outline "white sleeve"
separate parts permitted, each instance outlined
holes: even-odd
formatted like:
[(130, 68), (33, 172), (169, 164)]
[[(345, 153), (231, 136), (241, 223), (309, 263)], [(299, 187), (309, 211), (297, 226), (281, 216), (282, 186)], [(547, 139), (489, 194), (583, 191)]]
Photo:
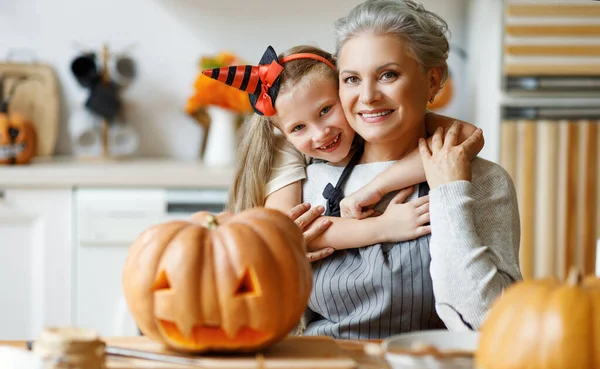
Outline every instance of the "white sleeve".
[(275, 156), (270, 177), (266, 185), (265, 197), (276, 191), (288, 185), (306, 178), (306, 167), (309, 159), (301, 153), (280, 134), (276, 134), (275, 145)]

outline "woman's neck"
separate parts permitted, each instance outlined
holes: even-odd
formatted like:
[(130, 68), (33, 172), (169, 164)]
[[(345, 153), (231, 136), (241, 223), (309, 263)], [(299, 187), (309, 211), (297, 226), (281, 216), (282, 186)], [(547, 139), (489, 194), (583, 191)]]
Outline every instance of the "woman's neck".
[(424, 121), (419, 124), (414, 125), (415, 128), (409, 131), (402, 132), (396, 139), (390, 139), (389, 141), (373, 143), (365, 142), (364, 147), (364, 152), (360, 161), (362, 163), (380, 162), (397, 160), (401, 159), (418, 147), (419, 138), (426, 138), (426, 130)]

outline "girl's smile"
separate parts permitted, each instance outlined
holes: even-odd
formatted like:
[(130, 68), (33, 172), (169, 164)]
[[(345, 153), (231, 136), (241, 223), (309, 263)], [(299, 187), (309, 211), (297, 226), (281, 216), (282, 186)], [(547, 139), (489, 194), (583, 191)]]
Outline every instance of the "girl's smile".
[(329, 143), (318, 148), (320, 150), (329, 153), (334, 151), (338, 148), (341, 141), (340, 139), (342, 134), (340, 132), (339, 134), (329, 141)]
[(276, 101), (277, 116), (273, 121), (286, 137), (289, 142), (305, 155), (335, 163), (342, 161), (349, 153), (355, 134), (346, 119), (339, 99), (337, 85), (329, 80), (305, 80), (285, 91), (281, 91)]

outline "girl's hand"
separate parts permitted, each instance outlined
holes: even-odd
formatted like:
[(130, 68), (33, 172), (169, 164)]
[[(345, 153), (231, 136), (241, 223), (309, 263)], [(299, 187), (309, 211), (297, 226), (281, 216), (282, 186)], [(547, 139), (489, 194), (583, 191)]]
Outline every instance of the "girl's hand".
[[(310, 203), (304, 203), (296, 206), (288, 212), (288, 218), (289, 216), (303, 232), (305, 241), (308, 247), (311, 241), (324, 232), (331, 225), (331, 221), (328, 219), (317, 220), (326, 209), (322, 206), (318, 206), (312, 209)], [(307, 259), (311, 262), (321, 259), (333, 253), (334, 249), (329, 247), (307, 252)]]
[(326, 247), (315, 251), (305, 253), (309, 262), (313, 262), (324, 258), (332, 254), (334, 250), (334, 249), (330, 247)]
[(477, 129), (470, 137), (461, 144), (457, 146), (458, 134), (460, 131), (460, 122), (455, 122), (450, 128), (444, 138), (442, 127), (437, 129), (429, 144), (424, 139), (420, 139), (419, 144), (419, 150), (423, 164), (427, 180), (431, 189), (450, 182), (462, 180), (471, 181), (472, 175), (469, 158), (469, 153), (474, 145), (478, 144), (481, 134), (481, 130)]
[(383, 214), (378, 217), (381, 221), (381, 229), (387, 242), (395, 242), (415, 239), (425, 235), (431, 233), (431, 226), (425, 224), (430, 223), (429, 204), (429, 196), (424, 196), (406, 203), (403, 203), (413, 191), (414, 193), (414, 187), (409, 187), (399, 191), (390, 202)]
[(374, 211), (373, 209), (367, 209), (367, 207), (377, 204), (381, 199), (383, 195), (376, 189), (368, 185), (366, 185), (340, 201), (340, 213), (341, 217), (360, 219), (366, 218), (372, 215)]

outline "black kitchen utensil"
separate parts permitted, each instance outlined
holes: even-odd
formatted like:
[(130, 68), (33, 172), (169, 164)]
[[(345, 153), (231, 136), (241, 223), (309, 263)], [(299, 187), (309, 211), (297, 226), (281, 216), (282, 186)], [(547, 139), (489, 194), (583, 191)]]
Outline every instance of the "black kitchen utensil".
[(71, 64), (71, 70), (79, 84), (84, 87), (88, 88), (92, 88), (100, 79), (100, 74), (97, 66), (96, 55), (93, 53), (87, 53), (79, 56), (74, 59)]
[(101, 116), (105, 119), (109, 121), (113, 120), (120, 110), (121, 104), (118, 88), (114, 83), (107, 84), (103, 83), (97, 83), (91, 90), (91, 92), (85, 104), (86, 107), (92, 112)]

